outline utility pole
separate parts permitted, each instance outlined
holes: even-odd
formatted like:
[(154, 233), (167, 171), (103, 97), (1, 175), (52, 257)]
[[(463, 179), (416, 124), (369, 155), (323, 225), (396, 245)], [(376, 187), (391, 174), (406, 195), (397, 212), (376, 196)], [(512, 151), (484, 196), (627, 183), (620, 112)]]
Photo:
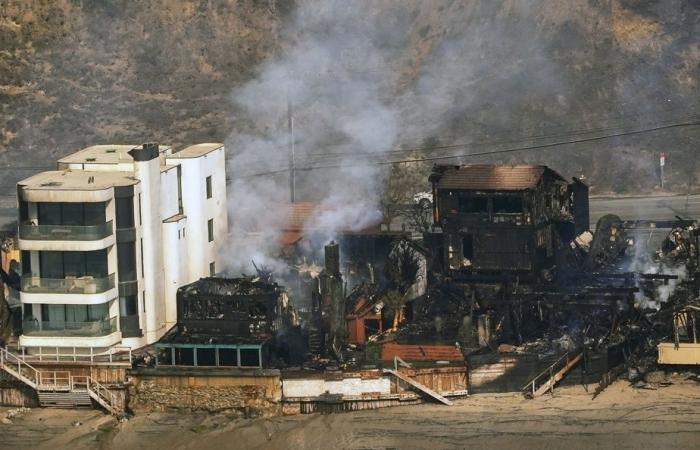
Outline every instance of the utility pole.
[(295, 203), (295, 157), (294, 128), (291, 97), (290, 97), (288, 89), (287, 94), (287, 104), (288, 126), (289, 148), (289, 172), (290, 194), (290, 199), (291, 203)]
[(665, 152), (660, 152), (659, 158), (660, 164), (660, 175), (661, 187), (663, 190), (664, 186), (664, 176), (665, 156)]

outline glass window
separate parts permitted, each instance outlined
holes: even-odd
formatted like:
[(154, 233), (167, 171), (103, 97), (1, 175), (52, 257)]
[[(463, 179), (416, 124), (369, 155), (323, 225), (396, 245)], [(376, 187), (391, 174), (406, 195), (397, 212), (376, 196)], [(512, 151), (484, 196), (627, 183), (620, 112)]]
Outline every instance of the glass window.
[(523, 201), (522, 197), (509, 195), (510, 196), (498, 196), (493, 198), (493, 210), (494, 214), (508, 214), (523, 213)]
[(118, 273), (120, 282), (127, 281), (132, 281), (137, 279), (136, 270), (136, 265), (135, 242), (127, 242), (125, 243), (117, 243)]
[(61, 203), (61, 209), (62, 225), (84, 225), (84, 207), (82, 203)]
[(31, 274), (32, 270), (31, 269), (31, 255), (29, 251), (23, 250), (20, 255), (21, 256), (22, 274)]
[(85, 254), (86, 274), (97, 278), (102, 278), (107, 277), (108, 273), (107, 260), (107, 251), (106, 249), (100, 250), (88, 252), (82, 252)]
[(40, 225), (61, 225), (61, 208), (60, 203), (38, 203), (38, 219)]
[(134, 227), (134, 212), (133, 197), (117, 197), (116, 200), (116, 224), (117, 228), (130, 228)]
[(85, 264), (86, 266), (85, 253), (83, 252), (64, 252), (63, 257), (63, 268), (64, 276), (69, 277), (80, 277), (85, 275), (86, 269)]
[(206, 179), (206, 198), (208, 199), (212, 198), (212, 178), (211, 176), (207, 176)]
[(214, 277), (213, 276), (216, 274), (215, 266), (215, 262), (211, 262), (209, 265), (210, 276)]
[(23, 200), (19, 200), (19, 206), (20, 222), (24, 223), (24, 222), (28, 221), (29, 214), (28, 211), (28, 202)]
[(214, 240), (214, 236), (213, 219), (209, 219), (207, 223), (208, 229), (208, 241), (211, 242)]
[(105, 202), (98, 202), (96, 203), (84, 203), (84, 213), (85, 217), (84, 224), (87, 225), (97, 225), (106, 223)]
[(197, 350), (197, 366), (216, 366), (216, 348), (200, 347)]
[(119, 297), (120, 309), (120, 316), (133, 316), (138, 314), (138, 298), (135, 294), (130, 296)]
[(459, 213), (488, 213), (488, 197), (470, 196), (465, 197), (459, 197)]
[(88, 320), (93, 321), (98, 321), (107, 319), (109, 316), (109, 306), (107, 302), (102, 304), (90, 305), (87, 306)]
[(237, 355), (237, 350), (233, 348), (218, 348), (219, 356), (219, 366), (238, 366)]
[(241, 359), (240, 364), (244, 367), (259, 367), (260, 362), (259, 359), (259, 349), (241, 349), (240, 352)]
[(175, 348), (175, 365), (181, 365), (190, 366), (194, 365), (194, 348)]
[(40, 273), (42, 278), (55, 279), (59, 279), (64, 278), (63, 271), (63, 261), (61, 252), (53, 251), (42, 251), (39, 253), (40, 259)]

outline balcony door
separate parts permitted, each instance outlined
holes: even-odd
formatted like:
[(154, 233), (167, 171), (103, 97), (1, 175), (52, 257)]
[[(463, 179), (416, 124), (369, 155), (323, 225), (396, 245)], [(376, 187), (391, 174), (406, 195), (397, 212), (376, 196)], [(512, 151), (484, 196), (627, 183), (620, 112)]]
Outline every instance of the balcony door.
[(39, 225), (62, 225), (83, 226), (104, 224), (106, 222), (105, 207), (105, 202), (89, 203), (69, 203), (65, 202), (49, 203), (38, 203), (38, 215)]
[(66, 251), (68, 252), (52, 251), (39, 251), (41, 278), (54, 279), (63, 279), (67, 277), (74, 277), (91, 276), (95, 278), (103, 278), (108, 275), (107, 264), (107, 249), (93, 251), (83, 252)]

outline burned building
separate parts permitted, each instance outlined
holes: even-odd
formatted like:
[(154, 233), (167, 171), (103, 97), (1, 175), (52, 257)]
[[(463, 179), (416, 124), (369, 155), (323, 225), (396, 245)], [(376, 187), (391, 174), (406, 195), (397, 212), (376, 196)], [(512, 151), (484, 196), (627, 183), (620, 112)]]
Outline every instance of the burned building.
[(159, 350), (157, 365), (196, 366), (267, 367), (282, 359), (288, 363), (296, 357), (303, 356), (303, 349), (290, 349), (290, 340), (284, 335), (297, 325), (295, 313), (289, 304), (286, 292), (275, 283), (249, 277), (228, 279), (228, 278), (203, 278), (177, 290), (177, 324), (154, 346)]
[(469, 278), (480, 275), (496, 275), (504, 273), (518, 276), (522, 279), (536, 279), (556, 264), (558, 242), (572, 240), (578, 232), (588, 229), (588, 191), (586, 185), (576, 179), (570, 184), (559, 174), (544, 166), (519, 165), (515, 166), (481, 165), (453, 166), (437, 165), (430, 177), (433, 191), (434, 232), (427, 234), (427, 244), (432, 247), (438, 270), (452, 277)]

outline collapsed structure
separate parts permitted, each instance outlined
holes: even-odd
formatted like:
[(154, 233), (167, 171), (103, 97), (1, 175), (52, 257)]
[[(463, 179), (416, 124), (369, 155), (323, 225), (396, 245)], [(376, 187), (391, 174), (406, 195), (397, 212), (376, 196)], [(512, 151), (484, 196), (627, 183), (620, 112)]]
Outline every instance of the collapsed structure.
[[(433, 224), (421, 239), (372, 227), (361, 231), (340, 230), (329, 241), (329, 230), (307, 230), (302, 226), (315, 207), (304, 203), (289, 208), (295, 218), (281, 233), (280, 258), (290, 269), (278, 275), (256, 266), (257, 276), (233, 278), (210, 276), (179, 286), (175, 308), (169, 305), (173, 326), (153, 345), (145, 348), (132, 371), (135, 398), (148, 398), (155, 385), (185, 384), (189, 386), (250, 383), (273, 386), (269, 398), (296, 412), (340, 411), (419, 402), (420, 396), (451, 404), (447, 397), (487, 391), (523, 391), (533, 397), (547, 391), (578, 366), (582, 382), (600, 382), (598, 392), (627, 366), (637, 374), (653, 363), (647, 356), (660, 340), (673, 340), (659, 345), (660, 363), (697, 364), (697, 307), (691, 301), (698, 293), (698, 229), (694, 222), (679, 221), (655, 254), (648, 254), (638, 240), (641, 223), (627, 223), (612, 215), (601, 217), (594, 232), (589, 231), (588, 188), (580, 179), (569, 181), (545, 166), (470, 165), (466, 166), (435, 166), (432, 176)], [(22, 365), (27, 359), (5, 351), (0, 356)], [(179, 397), (173, 393), (167, 406), (178, 405)]]

